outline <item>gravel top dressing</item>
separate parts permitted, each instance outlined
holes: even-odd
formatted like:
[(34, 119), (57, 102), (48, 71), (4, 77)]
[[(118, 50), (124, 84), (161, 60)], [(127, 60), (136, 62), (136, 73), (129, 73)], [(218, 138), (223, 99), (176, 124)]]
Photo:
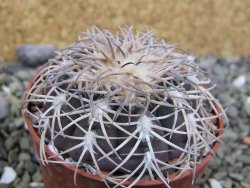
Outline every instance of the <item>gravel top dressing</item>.
[[(202, 69), (206, 70), (209, 75), (212, 79), (212, 83), (217, 83), (217, 87), (213, 90), (213, 94), (220, 100), (227, 112), (230, 124), (225, 130), (221, 145), (215, 157), (210, 161), (205, 173), (195, 188), (219, 188), (223, 187), (228, 188), (250, 188), (250, 149), (249, 151), (250, 140), (250, 58), (221, 58), (211, 55), (199, 58), (198, 61)], [(6, 62), (0, 61), (0, 188), (43, 188), (42, 177), (37, 160), (36, 160), (21, 110), (23, 94), (27, 83), (35, 74), (36, 60), (31, 58), (39, 58), (41, 63), (45, 61), (43, 58), (26, 54), (25, 49), (19, 46), (17, 55), (22, 57), (17, 57), (22, 63)], [(38, 48), (47, 48), (38, 51), (44, 52), (46, 56), (50, 56), (52, 50), (55, 50), (49, 45), (45, 45)], [(23, 57), (29, 57), (27, 62)]]

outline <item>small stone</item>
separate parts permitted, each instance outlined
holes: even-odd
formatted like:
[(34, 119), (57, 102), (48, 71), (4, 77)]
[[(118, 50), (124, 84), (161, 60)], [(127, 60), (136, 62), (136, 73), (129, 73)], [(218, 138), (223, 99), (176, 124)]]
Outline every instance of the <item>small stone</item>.
[(214, 179), (209, 179), (210, 187), (213, 188), (222, 188), (222, 186), (220, 182)]
[(221, 79), (221, 80), (225, 78), (228, 73), (228, 70), (226, 66), (224, 66), (216, 64), (214, 70), (215, 75), (219, 78), (217, 79)]
[(33, 163), (31, 162), (33, 161), (25, 161), (24, 166), (24, 168), (30, 173), (28, 174), (33, 174), (34, 173), (36, 169), (36, 165)]
[(22, 104), (21, 100), (17, 97), (13, 95), (9, 95), (8, 98), (8, 99), (10, 102), (11, 103), (10, 114), (13, 115), (19, 116), (20, 112), (20, 111)]
[(4, 97), (0, 95), (0, 120), (3, 119), (8, 116), (9, 112), (9, 104), (8, 100)]
[(241, 188), (240, 182), (236, 181), (233, 181), (233, 187), (237, 188)]
[[(8, 155), (6, 151), (4, 146), (2, 145), (4, 145), (2, 140), (0, 138), (0, 159), (5, 159), (9, 156)], [(1, 130), (1, 126), (0, 128)], [(2, 131), (3, 133), (3, 130)]]
[(15, 171), (12, 167), (7, 166), (3, 168), (5, 169), (4, 170), (2, 175), (0, 179), (0, 184), (9, 184), (11, 183), (16, 179), (17, 175)]
[(222, 182), (223, 187), (226, 188), (232, 188), (232, 180), (229, 178), (228, 178)]
[(28, 149), (32, 146), (30, 146), (29, 138), (25, 137), (23, 137), (20, 139), (20, 143), (19, 144), (21, 149)]
[(32, 176), (32, 180), (35, 182), (41, 182), (42, 180), (42, 176), (40, 172), (41, 171), (36, 171), (36, 173)]
[(7, 138), (5, 142), (5, 146), (8, 151), (12, 149), (15, 145), (17, 145), (21, 134), (23, 133), (19, 131), (13, 131), (15, 132), (11, 133), (10, 137)]
[(5, 86), (7, 85), (2, 85), (1, 88), (3, 92), (3, 93), (8, 95), (12, 93), (11, 92), (9, 88), (10, 87)]
[(241, 155), (237, 157), (237, 160), (242, 161), (244, 164), (249, 165), (250, 165), (250, 157), (246, 155)]
[(220, 180), (227, 176), (227, 173), (223, 171), (221, 172), (217, 172), (213, 174), (213, 177), (219, 180)]
[(244, 104), (244, 108), (247, 114), (250, 116), (250, 95), (248, 98), (247, 96), (246, 102)]
[(44, 183), (33, 182), (31, 183), (30, 184), (30, 188), (44, 188)]
[(16, 73), (16, 75), (19, 79), (24, 80), (30, 80), (33, 76), (34, 74), (35, 76), (35, 70), (33, 69), (30, 69), (26, 70), (21, 70)]
[(25, 182), (30, 182), (31, 179), (28, 172), (24, 172), (23, 176), (22, 177), (22, 181)]
[(250, 171), (248, 169), (248, 171), (244, 173), (244, 172), (241, 173), (247, 174), (246, 177), (247, 178), (243, 181), (245, 181), (250, 184), (250, 174), (249, 173)]
[(29, 183), (24, 181), (21, 182), (21, 183), (16, 186), (16, 188), (25, 188), (29, 187)]
[(223, 138), (221, 138), (225, 141), (234, 141), (238, 139), (238, 137), (237, 132), (236, 132), (231, 129), (226, 129), (224, 132)]
[(233, 166), (235, 170), (235, 171), (240, 172), (243, 166), (243, 163), (241, 162), (236, 162), (238, 163), (234, 163)]
[(48, 59), (49, 59), (55, 56), (54, 51), (55, 51), (55, 47), (53, 45), (49, 44), (32, 45), (28, 44), (23, 44), (25, 45), (21, 45), (16, 48), (16, 52), (17, 58), (22, 64), (26, 66), (35, 67), (40, 66), (48, 61)]
[(244, 179), (244, 176), (242, 174), (234, 173), (229, 173), (229, 176), (234, 179), (240, 181)]
[(240, 88), (240, 87), (244, 86), (246, 82), (246, 78), (245, 75), (241, 75), (232, 81), (234, 82), (232, 83), (234, 87)]
[(240, 183), (242, 187), (243, 188), (249, 188), (250, 186), (250, 184), (246, 182), (241, 181)]
[(20, 162), (19, 162), (15, 168), (16, 172), (18, 176), (21, 176), (22, 172), (23, 174), (24, 168), (24, 162), (22, 161)]
[(8, 155), (8, 161), (10, 164), (17, 161), (18, 155), (18, 149), (16, 148), (12, 150), (11, 150)]
[(237, 118), (238, 116), (238, 109), (234, 106), (230, 106), (227, 112), (228, 116), (232, 117), (233, 118)]
[(22, 92), (23, 88), (22, 84), (18, 81), (14, 81), (10, 83), (8, 87), (9, 87), (11, 93), (14, 94), (18, 94), (16, 93), (20, 92), (20, 89)]
[(15, 186), (15, 188), (19, 186), (21, 183), (21, 178), (19, 177), (18, 176), (12, 184), (14, 188)]
[(26, 161), (30, 161), (31, 160), (31, 156), (27, 153), (22, 152), (22, 153), (19, 154), (18, 158), (19, 162)]
[(18, 117), (20, 118), (15, 118), (13, 122), (15, 128), (17, 128), (17, 129), (23, 126), (24, 124), (24, 118), (22, 117)]
[(234, 63), (232, 64), (240, 62), (241, 58), (237, 56), (229, 56), (224, 58), (227, 63), (232, 63), (230, 64)]

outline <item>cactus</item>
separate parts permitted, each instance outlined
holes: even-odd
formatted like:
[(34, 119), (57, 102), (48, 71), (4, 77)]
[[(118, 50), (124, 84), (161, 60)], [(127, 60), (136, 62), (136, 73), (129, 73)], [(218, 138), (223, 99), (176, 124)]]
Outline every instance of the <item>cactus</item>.
[[(160, 179), (169, 188), (169, 175), (174, 172), (181, 174), (189, 169), (195, 169), (197, 164), (210, 152), (213, 145), (218, 139), (218, 128), (216, 124), (218, 117), (224, 115), (217, 109), (222, 109), (217, 99), (212, 96), (210, 91), (213, 87), (209, 87), (210, 81), (195, 62), (195, 57), (174, 45), (169, 45), (163, 40), (153, 37), (153, 31), (133, 33), (132, 28), (124, 27), (115, 35), (106, 30), (101, 30), (93, 25), (91, 31), (80, 33), (75, 43), (57, 52), (57, 56), (41, 68), (33, 82), (32, 86), (27, 93), (27, 99), (25, 103), (25, 111), (30, 117), (34, 126), (40, 135), (40, 159), (42, 163), (55, 162), (52, 157), (45, 156), (45, 146), (48, 145), (55, 150), (55, 156), (59, 156), (64, 159), (63, 163), (71, 164), (103, 178), (104, 182), (110, 181), (119, 186), (125, 187), (124, 182), (128, 180), (133, 182), (127, 187), (131, 187), (142, 179)], [(75, 173), (75, 183), (77, 183), (77, 178)]]

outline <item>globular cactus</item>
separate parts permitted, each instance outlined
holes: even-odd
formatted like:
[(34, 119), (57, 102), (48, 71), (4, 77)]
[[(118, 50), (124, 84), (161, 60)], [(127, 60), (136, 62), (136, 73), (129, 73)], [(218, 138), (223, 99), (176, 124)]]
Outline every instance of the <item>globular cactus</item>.
[(43, 163), (54, 162), (53, 157), (48, 158), (45, 154), (45, 144), (57, 150), (56, 155), (64, 159), (71, 158), (71, 161), (65, 159), (64, 163), (72, 163), (77, 168), (82, 168), (102, 177), (104, 181), (114, 182), (118, 186), (124, 186), (123, 183), (128, 180), (132, 181), (131, 187), (138, 181), (147, 177), (151, 179), (160, 179), (168, 186), (168, 178), (171, 173), (177, 171), (181, 174), (189, 169), (194, 168), (208, 152), (210, 152), (214, 142), (218, 140), (217, 134), (219, 130), (216, 124), (217, 120), (224, 112), (217, 111), (222, 108), (219, 103), (209, 92), (213, 87), (208, 88), (209, 81), (194, 61), (195, 57), (174, 45), (169, 45), (165, 41), (153, 37), (152, 31), (144, 33), (137, 31), (134, 35), (131, 28), (121, 28), (118, 34), (114, 35), (107, 31), (92, 27), (91, 31), (81, 33), (75, 43), (57, 52), (57, 57), (49, 60), (47, 64), (41, 68), (34, 81), (31, 88), (27, 93), (27, 99), (25, 103), (25, 111), (30, 115), (34, 127), (38, 130), (41, 139), (40, 148), (40, 158)]

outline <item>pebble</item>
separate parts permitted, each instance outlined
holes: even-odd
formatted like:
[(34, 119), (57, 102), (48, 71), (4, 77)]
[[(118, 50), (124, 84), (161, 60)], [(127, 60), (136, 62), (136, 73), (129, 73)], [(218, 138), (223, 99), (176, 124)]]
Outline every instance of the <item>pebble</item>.
[(31, 179), (28, 172), (24, 172), (23, 176), (22, 177), (22, 181), (24, 182), (28, 182), (26, 183), (30, 182)]
[(54, 51), (55, 51), (55, 47), (53, 45), (49, 44), (41, 44), (37, 45), (26, 44), (22, 45), (21, 45), (16, 48), (16, 54), (17, 58), (23, 65), (31, 67), (37, 67), (42, 65), (48, 61), (48, 59), (49, 59), (55, 56)]
[(1, 96), (1, 92), (0, 94), (0, 120), (3, 119), (8, 116), (9, 112), (9, 103), (7, 99), (5, 97)]
[(13, 122), (14, 126), (16, 129), (21, 128), (24, 124), (24, 118), (22, 117), (18, 118), (15, 118)]
[(232, 188), (232, 186), (233, 184), (231, 179), (227, 178), (226, 180), (222, 181), (222, 184), (224, 188)]
[(232, 117), (233, 118), (239, 117), (238, 116), (238, 110), (235, 106), (231, 105), (233, 106), (230, 106), (227, 112), (228, 116)]
[(234, 87), (240, 88), (240, 87), (244, 86), (246, 82), (246, 78), (245, 75), (241, 75), (238, 77), (234, 80), (233, 79), (233, 83), (232, 83)]
[(244, 178), (245, 177), (241, 174), (235, 173), (229, 173), (229, 176), (234, 179), (238, 181), (242, 181)]
[(29, 174), (33, 174), (36, 170), (36, 168), (35, 164), (31, 161), (25, 161), (24, 165), (25, 171), (26, 169), (28, 173), (29, 171)]
[(23, 91), (23, 87), (21, 83), (18, 81), (13, 81), (15, 82), (11, 82), (9, 85), (10, 92), (13, 94), (17, 94), (19, 92), (21, 91), (19, 90)]
[(20, 140), (19, 144), (21, 149), (25, 150), (26, 149), (30, 149), (30, 145), (29, 138), (25, 137), (22, 137)]
[(242, 187), (243, 188), (250, 188), (250, 184), (246, 182), (241, 181), (240, 183)]
[(17, 166), (15, 168), (16, 172), (18, 176), (21, 176), (24, 170), (24, 162), (22, 161), (20, 162), (19, 162)]
[(33, 182), (31, 183), (30, 184), (30, 188), (44, 188), (44, 183)]
[(230, 57), (225, 57), (226, 62), (232, 64), (240, 62), (241, 58), (237, 56), (228, 56)]
[(26, 161), (30, 161), (31, 160), (31, 156), (27, 153), (22, 152), (22, 153), (19, 154), (18, 158), (19, 162)]
[(213, 177), (219, 180), (220, 180), (227, 176), (227, 173), (223, 171), (224, 172), (217, 172), (213, 174)]
[(209, 179), (210, 187), (213, 188), (223, 188), (220, 182), (215, 179)]
[(237, 160), (242, 161), (244, 164), (249, 165), (250, 165), (250, 157), (246, 155), (239, 155), (237, 158)]
[(41, 182), (42, 180), (42, 176), (40, 172), (41, 171), (36, 171), (36, 173), (32, 176), (32, 180), (35, 182)]
[(248, 96), (245, 103), (244, 104), (244, 108), (248, 116), (249, 115), (250, 117), (250, 96)]
[(238, 138), (237, 132), (236, 132), (231, 129), (226, 129), (224, 132), (223, 139), (222, 137), (223, 141), (227, 141), (231, 142), (237, 140)]
[[(2, 159), (6, 159), (8, 155), (4, 146), (2, 145), (4, 145), (2, 141), (0, 139), (0, 161)], [(1, 130), (1, 126), (0, 128)]]
[(14, 148), (16, 149), (12, 149), (9, 153), (8, 156), (8, 160), (9, 164), (10, 164), (17, 161), (18, 157), (18, 148)]
[(31, 69), (26, 69), (28, 70), (19, 70), (16, 74), (17, 77), (21, 80), (30, 80), (35, 74), (35, 70)]
[(10, 137), (7, 138), (5, 142), (5, 146), (7, 150), (8, 150), (12, 149), (16, 144), (17, 146), (21, 133), (22, 132), (15, 130), (17, 131), (15, 131), (12, 133), (11, 133)]
[(5, 169), (4, 170), (2, 175), (0, 179), (0, 184), (9, 184), (11, 183), (16, 179), (17, 175), (15, 171), (12, 167), (7, 166), (3, 168)]
[(214, 70), (213, 68), (214, 72), (214, 73), (218, 78), (223, 79), (225, 78), (228, 73), (228, 71), (225, 67), (218, 64), (216, 64)]

